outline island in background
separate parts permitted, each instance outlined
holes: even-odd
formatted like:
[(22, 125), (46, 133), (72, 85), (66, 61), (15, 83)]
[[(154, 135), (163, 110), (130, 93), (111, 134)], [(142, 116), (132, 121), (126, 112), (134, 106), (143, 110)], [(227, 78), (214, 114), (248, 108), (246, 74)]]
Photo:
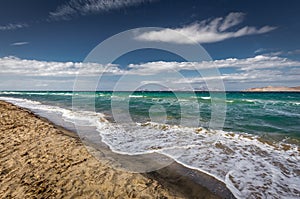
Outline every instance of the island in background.
[(268, 86), (266, 87), (256, 88), (252, 88), (244, 90), (246, 92), (300, 92), (300, 86), (293, 87), (279, 86)]

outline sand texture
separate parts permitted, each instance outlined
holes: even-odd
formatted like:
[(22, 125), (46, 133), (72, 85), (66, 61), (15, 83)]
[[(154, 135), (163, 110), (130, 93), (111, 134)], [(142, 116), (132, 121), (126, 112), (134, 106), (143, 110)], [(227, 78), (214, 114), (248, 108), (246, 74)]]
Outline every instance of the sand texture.
[(206, 192), (202, 195), (197, 192), (197, 196), (193, 195), (184, 194), (184, 191), (164, 185), (169, 184), (154, 179), (141, 174), (134, 174), (110, 168), (107, 161), (99, 161), (89, 154), (76, 135), (72, 133), (57, 127), (45, 120), (38, 117), (29, 111), (20, 108), (8, 103), (0, 101), (0, 198), (218, 198), (217, 196)]

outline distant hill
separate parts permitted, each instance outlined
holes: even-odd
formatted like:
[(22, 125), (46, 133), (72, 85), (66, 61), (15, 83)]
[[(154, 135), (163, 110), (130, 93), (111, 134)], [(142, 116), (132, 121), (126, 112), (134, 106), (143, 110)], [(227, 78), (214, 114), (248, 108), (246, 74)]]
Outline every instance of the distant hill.
[(244, 91), (249, 92), (300, 92), (300, 86), (294, 87), (277, 86), (267, 86), (269, 87), (253, 88), (252, 88), (244, 90)]

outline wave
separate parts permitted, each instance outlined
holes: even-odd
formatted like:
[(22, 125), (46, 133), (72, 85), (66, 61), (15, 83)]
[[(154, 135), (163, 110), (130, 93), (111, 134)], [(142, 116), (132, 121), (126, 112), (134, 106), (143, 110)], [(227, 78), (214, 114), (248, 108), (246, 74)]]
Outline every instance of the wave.
[(61, 116), (61, 117), (64, 121), (81, 124), (87, 125), (91, 125), (96, 126), (99, 119), (100, 117), (103, 121), (105, 120), (104, 116), (105, 115), (101, 113), (97, 113), (90, 111), (72, 111), (72, 110), (56, 106), (43, 104), (37, 101), (30, 100), (22, 98), (2, 97), (0, 97), (0, 100), (6, 101), (14, 104), (21, 107), (29, 109), (36, 113), (55, 113), (56, 116)]
[(300, 102), (295, 101), (279, 100), (271, 100), (255, 99), (244, 99), (240, 100), (233, 100), (237, 102), (241, 101), (243, 102), (256, 104), (273, 105), (283, 104), (299, 106), (300, 104)]
[(300, 113), (291, 113), (293, 112), (283, 110), (271, 109), (267, 108), (269, 109), (265, 109), (266, 111), (274, 113), (273, 115), (281, 115), (291, 117), (299, 117), (300, 119)]
[(74, 111), (55, 106), (45, 105), (39, 102), (24, 99), (0, 97), (0, 100), (4, 100), (29, 109), (57, 113), (63, 120), (81, 125), (90, 126), (95, 127), (102, 138), (102, 141), (108, 145), (112, 151), (122, 154), (135, 155), (146, 154), (155, 152), (165, 155), (186, 166), (206, 173), (224, 182), (227, 186), (237, 198), (260, 198), (271, 197), (296, 198), (300, 196), (300, 189), (298, 185), (300, 184), (299, 172), (300, 150), (297, 145), (290, 144), (283, 142), (269, 142), (264, 140), (260, 137), (244, 133), (240, 134), (236, 132), (228, 132), (221, 130), (213, 130), (202, 128), (194, 128), (175, 125), (160, 124), (151, 122), (126, 124), (108, 122), (102, 113), (98, 113), (86, 111)]
[(67, 96), (71, 96), (75, 94), (72, 92), (35, 92), (37, 91), (33, 92), (21, 91), (20, 92), (14, 91), (1, 91), (0, 94), (3, 95), (56, 95)]
[(129, 98), (142, 98), (146, 96), (140, 95), (129, 95)]
[(210, 100), (212, 98), (210, 97), (200, 97), (201, 99), (206, 100)]
[(292, 196), (294, 197), (299, 196), (300, 190), (297, 186), (300, 180), (297, 176), (298, 169), (297, 164), (300, 159), (298, 146), (282, 143), (267, 144), (261, 141), (259, 137), (248, 134), (239, 134), (231, 132), (209, 130), (202, 128), (192, 128), (153, 123), (138, 124), (142, 129), (135, 127), (129, 127), (125, 125), (102, 125), (98, 130), (105, 143), (110, 146), (113, 152), (132, 155), (145, 154), (154, 151), (168, 156), (180, 163), (186, 166), (206, 173), (224, 182), (237, 198), (264, 197), (263, 193), (268, 193), (269, 196), (275, 195), (288, 197)]

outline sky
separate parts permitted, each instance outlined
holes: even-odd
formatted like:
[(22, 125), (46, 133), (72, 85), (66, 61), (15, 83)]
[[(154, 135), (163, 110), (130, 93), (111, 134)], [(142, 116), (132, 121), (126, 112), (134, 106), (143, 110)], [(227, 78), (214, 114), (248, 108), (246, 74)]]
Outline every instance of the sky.
[[(0, 90), (72, 90), (77, 87), (83, 90), (87, 90), (93, 87), (88, 85), (97, 84), (96, 88), (102, 90), (112, 90), (117, 89), (124, 90), (149, 88), (154, 85), (160, 85), (161, 89), (174, 90), (198, 89), (221, 90), (241, 90), (254, 87), (275, 86), (300, 86), (299, 78), (300, 74), (300, 2), (296, 0), (285, 1), (275, 0), (247, 0), (243, 1), (235, 0), (124, 0), (0, 0)], [(117, 55), (110, 63), (106, 63), (109, 56), (126, 48), (130, 49), (136, 43), (149, 47)], [(111, 41), (119, 36), (128, 30), (132, 38), (124, 38), (115, 42)], [(185, 58), (194, 56), (199, 46), (204, 49), (199, 53), (199, 58), (190, 60)], [(111, 42), (110, 46), (101, 51), (94, 51), (107, 41)], [(190, 55), (184, 57), (177, 52), (183, 52)], [(89, 59), (96, 53), (98, 59)], [(216, 78), (221, 81), (213, 82)]]

